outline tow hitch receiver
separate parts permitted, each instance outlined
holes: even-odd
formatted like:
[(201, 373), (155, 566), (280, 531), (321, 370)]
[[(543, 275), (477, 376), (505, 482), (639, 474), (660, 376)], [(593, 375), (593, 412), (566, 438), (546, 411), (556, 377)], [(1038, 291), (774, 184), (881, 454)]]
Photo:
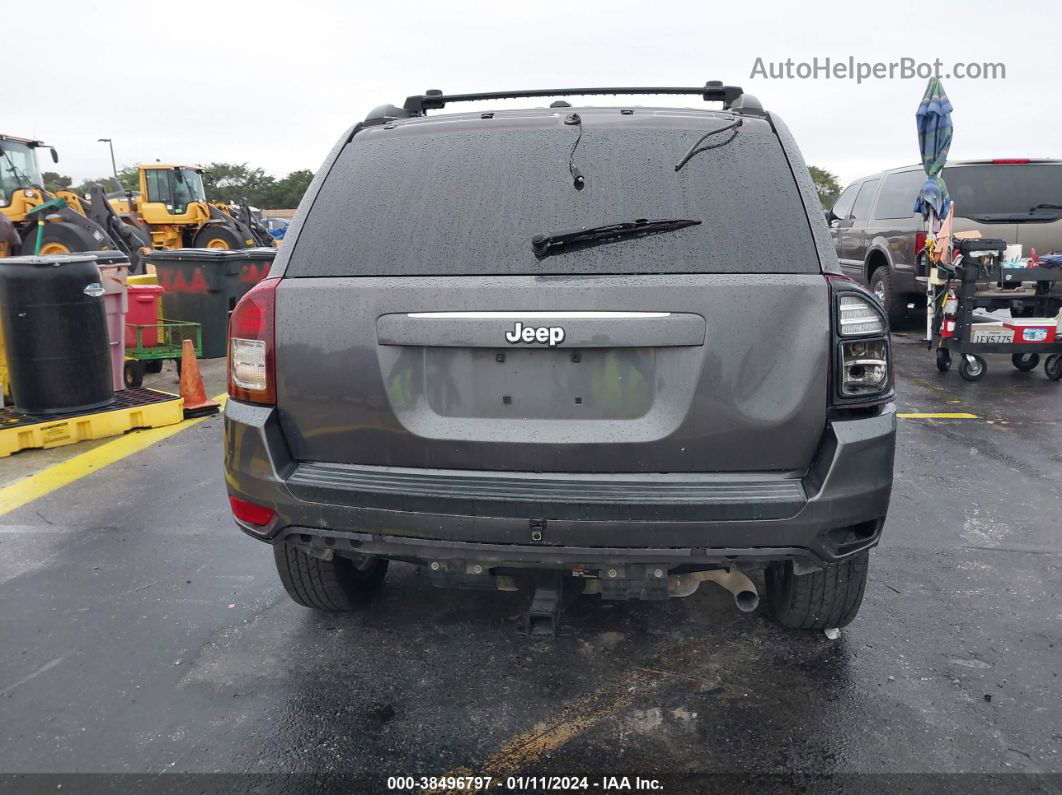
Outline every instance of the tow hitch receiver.
[(525, 630), (527, 636), (535, 638), (556, 638), (559, 624), (564, 583), (563, 571), (557, 570), (539, 570), (534, 573), (534, 592), (527, 616)]

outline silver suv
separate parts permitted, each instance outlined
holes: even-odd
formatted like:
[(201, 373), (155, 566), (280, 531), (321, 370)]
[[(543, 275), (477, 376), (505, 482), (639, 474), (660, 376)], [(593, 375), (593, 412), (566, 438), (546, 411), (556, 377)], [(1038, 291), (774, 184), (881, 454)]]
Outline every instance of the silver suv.
[[(785, 124), (740, 89), (712, 82), (701, 88), (575, 89), (447, 96), (435, 91), (375, 110), (340, 138), (303, 200), (268, 278), (247, 294), (231, 314), (225, 469), (232, 510), (242, 531), (273, 546), (280, 578), (295, 602), (323, 610), (352, 610), (381, 586), (389, 560), (413, 563), (437, 585), (533, 592), (527, 628), (552, 632), (564, 593), (596, 593), (611, 600), (689, 595), (705, 580), (725, 586), (742, 610), (756, 609), (760, 590), (747, 573), (763, 568), (769, 609), (787, 627), (826, 628), (846, 625), (860, 608), (871, 549), (877, 542), (887, 513), (893, 476), (895, 421), (887, 319), (873, 295), (841, 274), (808, 171)], [(596, 94), (689, 94), (723, 104), (717, 109), (569, 106), (429, 115), (461, 101)]]

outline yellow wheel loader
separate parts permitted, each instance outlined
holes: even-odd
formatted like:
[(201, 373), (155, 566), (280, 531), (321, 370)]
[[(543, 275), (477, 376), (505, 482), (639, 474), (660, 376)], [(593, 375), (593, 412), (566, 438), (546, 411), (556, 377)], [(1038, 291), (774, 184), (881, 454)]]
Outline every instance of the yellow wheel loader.
[[(36, 151), (46, 145), (39, 141), (0, 134), (0, 212), (11, 226), (0, 231), (0, 255), (33, 254), (49, 255), (89, 251), (119, 250), (129, 256), (132, 272), (139, 272), (142, 250), (150, 246), (150, 237), (134, 227), (123, 222), (114, 212), (100, 187), (94, 188), (92, 200), (83, 198), (70, 191), (49, 192), (45, 190)], [(54, 163), (59, 161), (54, 148), (49, 148)]]
[(125, 223), (149, 232), (154, 249), (196, 248), (235, 249), (274, 245), (274, 241), (265, 228), (248, 212), (235, 215), (206, 200), (202, 168), (194, 166), (161, 164), (137, 165), (139, 173), (139, 192), (109, 193), (112, 208)]

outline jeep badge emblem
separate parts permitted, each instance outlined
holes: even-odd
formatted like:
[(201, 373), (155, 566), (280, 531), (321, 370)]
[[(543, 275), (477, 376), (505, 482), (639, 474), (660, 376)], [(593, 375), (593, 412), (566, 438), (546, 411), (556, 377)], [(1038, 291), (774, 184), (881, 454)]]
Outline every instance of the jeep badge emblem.
[(542, 343), (554, 347), (563, 341), (565, 337), (564, 329), (558, 326), (526, 327), (517, 320), (513, 330), (505, 333), (505, 338), (510, 344), (525, 343)]

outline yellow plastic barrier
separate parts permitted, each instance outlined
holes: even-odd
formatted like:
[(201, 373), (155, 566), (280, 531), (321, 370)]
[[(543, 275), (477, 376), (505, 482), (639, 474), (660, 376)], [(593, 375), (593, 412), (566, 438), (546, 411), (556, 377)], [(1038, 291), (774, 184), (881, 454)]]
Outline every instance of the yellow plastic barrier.
[(119, 399), (114, 407), (85, 414), (47, 419), (20, 415), (9, 409), (0, 411), (0, 458), (28, 449), (57, 447), (84, 441), (119, 435), (134, 429), (163, 427), (183, 421), (183, 400), (179, 397), (146, 389), (128, 390), (118, 393)]

